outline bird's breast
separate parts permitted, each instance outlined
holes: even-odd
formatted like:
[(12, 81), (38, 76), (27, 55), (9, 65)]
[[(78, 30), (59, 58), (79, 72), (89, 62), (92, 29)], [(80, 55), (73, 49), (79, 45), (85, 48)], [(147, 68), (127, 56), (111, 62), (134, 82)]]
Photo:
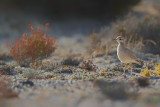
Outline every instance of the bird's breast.
[(122, 46), (118, 45), (117, 50), (117, 55), (119, 59), (122, 63), (128, 63), (124, 50), (124, 48)]

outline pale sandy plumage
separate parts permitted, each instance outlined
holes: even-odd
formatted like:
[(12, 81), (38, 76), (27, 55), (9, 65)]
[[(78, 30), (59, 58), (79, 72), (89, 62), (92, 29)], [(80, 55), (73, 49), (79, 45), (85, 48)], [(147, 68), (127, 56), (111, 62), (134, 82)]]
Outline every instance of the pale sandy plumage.
[(121, 62), (126, 64), (129, 63), (135, 63), (140, 65), (141, 64), (139, 60), (132, 51), (125, 47), (124, 42), (124, 38), (122, 36), (118, 36), (116, 39), (117, 42), (119, 43), (117, 49), (117, 55), (119, 59)]
[(138, 59), (132, 51), (125, 47), (124, 40), (125, 39), (121, 36), (118, 36), (116, 39), (116, 40), (118, 43), (117, 51), (117, 55), (120, 61), (125, 64), (130, 64), (135, 63), (141, 65), (141, 63), (140, 59)]

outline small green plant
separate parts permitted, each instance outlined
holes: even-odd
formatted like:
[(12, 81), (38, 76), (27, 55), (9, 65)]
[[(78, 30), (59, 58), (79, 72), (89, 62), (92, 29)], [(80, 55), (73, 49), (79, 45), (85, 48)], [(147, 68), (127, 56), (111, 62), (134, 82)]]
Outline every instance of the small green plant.
[[(143, 75), (147, 77), (158, 76), (160, 76), (160, 64), (156, 64), (154, 67), (154, 70), (148, 69), (148, 65), (145, 69), (146, 70), (142, 70), (141, 73)], [(152, 73), (152, 71), (153, 71), (153, 72)]]
[(92, 71), (96, 72), (98, 68), (95, 64), (93, 64), (92, 60), (86, 60), (85, 62), (84, 60), (80, 66), (81, 69), (86, 69), (84, 70)]
[[(16, 43), (12, 46), (10, 51), (11, 55), (11, 56), (16, 62), (22, 66), (22, 65), (24, 66), (25, 64), (25, 66), (39, 58), (44, 58), (48, 57), (57, 49), (57, 45), (56, 45), (57, 43), (54, 38), (49, 37), (43, 30), (39, 29), (36, 31), (32, 25), (29, 25), (31, 31), (31, 35), (30, 33), (29, 37), (27, 33), (25, 33), (22, 35), (22, 39), (17, 39)], [(48, 23), (46, 26), (48, 27)]]
[(153, 74), (148, 68), (147, 66), (144, 71), (143, 69), (141, 72), (141, 74), (147, 77), (152, 77), (153, 75)]
[(160, 76), (160, 63), (156, 65), (155, 66), (155, 74), (158, 76)]

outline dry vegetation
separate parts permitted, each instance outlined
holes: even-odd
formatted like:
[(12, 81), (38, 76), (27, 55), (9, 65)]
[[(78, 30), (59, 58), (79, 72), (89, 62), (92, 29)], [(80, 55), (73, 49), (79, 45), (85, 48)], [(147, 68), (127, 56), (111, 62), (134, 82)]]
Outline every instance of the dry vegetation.
[[(114, 52), (116, 41), (115, 43), (112, 39), (118, 36), (119, 35), (123, 36), (126, 38), (126, 42), (127, 46), (128, 47), (135, 51), (148, 52), (155, 53), (153, 54), (158, 54), (160, 51), (160, 18), (158, 4), (152, 4), (152, 11), (148, 13), (146, 11), (142, 13), (139, 15), (141, 11), (139, 11), (136, 9), (140, 7), (138, 6), (133, 9), (133, 12), (130, 12), (128, 15), (121, 19), (113, 23), (109, 26), (107, 26), (101, 29), (101, 31), (97, 33), (92, 33), (90, 36), (91, 44), (90, 48), (92, 55), (95, 51), (95, 55), (105, 53), (110, 53)], [(142, 6), (145, 8), (144, 1), (144, 3), (140, 4)], [(154, 13), (155, 11), (155, 15), (151, 14), (151, 12)]]
[[(158, 38), (159, 38), (160, 32), (160, 23), (159, 17), (155, 17), (147, 16), (143, 17), (140, 19), (132, 15), (130, 15), (122, 20), (118, 21), (111, 26), (113, 27), (109, 28), (107, 27), (102, 29), (98, 35), (101, 35), (95, 37), (95, 34), (91, 34), (94, 39), (92, 39), (93, 42), (91, 46), (91, 48), (92, 50), (95, 44), (97, 46), (93, 49), (95, 49), (99, 52), (100, 51), (104, 53), (105, 50), (107, 51), (105, 53), (110, 53), (113, 49), (114, 45), (115, 47), (116, 42), (112, 42), (114, 41), (112, 39), (119, 35), (121, 35), (125, 37), (127, 46), (128, 47), (136, 51), (147, 52), (155, 53), (159, 53), (160, 41)], [(109, 32), (112, 31), (112, 33)], [(103, 42), (101, 41), (102, 39), (103, 41)], [(104, 42), (106, 43), (103, 43)], [(103, 45), (104, 44), (106, 45)]]
[[(55, 39), (48, 36), (44, 31), (39, 28), (36, 31), (35, 28), (31, 25), (29, 25), (30, 31), (31, 29), (31, 34), (28, 36), (27, 32), (22, 35), (22, 39), (17, 38), (17, 39), (16, 43), (12, 46), (10, 46), (10, 44), (6, 42), (6, 45), (10, 47), (11, 48), (10, 51), (11, 56), (18, 64), (22, 66), (26, 66), (30, 64), (28, 63), (35, 62), (38, 58), (42, 58), (41, 59), (49, 57), (55, 51), (57, 47), (57, 43)], [(47, 24), (46, 25), (48, 30), (49, 25)]]

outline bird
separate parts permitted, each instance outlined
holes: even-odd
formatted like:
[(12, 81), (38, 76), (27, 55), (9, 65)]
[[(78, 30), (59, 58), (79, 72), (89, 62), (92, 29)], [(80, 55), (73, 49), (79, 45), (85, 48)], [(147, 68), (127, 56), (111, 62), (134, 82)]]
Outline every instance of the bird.
[[(141, 65), (141, 59), (137, 58), (135, 54), (129, 49), (126, 47), (124, 41), (125, 43), (125, 41), (124, 37), (120, 36), (119, 36), (115, 39), (118, 43), (117, 50), (117, 55), (119, 60), (126, 65), (129, 64), (131, 65), (131, 76), (132, 74), (132, 64), (134, 63), (140, 65)], [(124, 73), (125, 75), (125, 71), (124, 69)]]

